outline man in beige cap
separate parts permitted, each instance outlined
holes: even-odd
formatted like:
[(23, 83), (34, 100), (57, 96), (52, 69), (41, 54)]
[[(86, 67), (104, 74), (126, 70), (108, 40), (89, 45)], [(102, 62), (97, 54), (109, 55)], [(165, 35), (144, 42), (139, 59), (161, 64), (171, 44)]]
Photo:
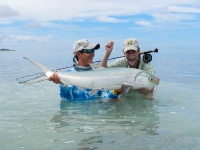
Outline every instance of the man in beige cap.
[[(140, 59), (140, 50), (138, 41), (134, 38), (129, 38), (124, 41), (123, 54), (124, 52), (125, 57), (119, 58), (112, 62), (113, 63), (107, 64), (107, 61), (112, 51), (114, 44), (113, 42), (109, 42), (112, 44), (104, 46), (109, 48), (106, 49), (106, 52), (102, 60), (101, 65), (105, 67), (122, 67), (131, 68), (135, 68), (150, 72), (151, 74), (155, 74), (155, 70), (151, 63), (145, 63), (141, 57)], [(143, 93), (149, 93), (153, 92), (153, 89), (150, 89), (142, 88), (137, 90), (140, 92)]]
[[(61, 98), (66, 100), (69, 101), (81, 101), (91, 99), (101, 98), (106, 99), (114, 99), (118, 98), (118, 95), (111, 92), (112, 91), (106, 90), (100, 90), (94, 95), (91, 96), (90, 94), (92, 90), (93, 89), (88, 89), (75, 86), (71, 85), (64, 85), (64, 84), (60, 82), (60, 79), (57, 73), (55, 73), (48, 79), (51, 81), (52, 81), (57, 84), (60, 84), (60, 94)], [(88, 64), (93, 63), (93, 59), (95, 55), (95, 50), (97, 50), (100, 48), (100, 44), (92, 43), (85, 39), (82, 39), (75, 42), (73, 48), (73, 52), (74, 56), (73, 60), (74, 62), (74, 66), (68, 70), (67, 71), (67, 72), (74, 71), (87, 71), (92, 70), (91, 66)], [(112, 43), (107, 43), (108, 47), (106, 47), (106, 51), (110, 51), (110, 44)]]

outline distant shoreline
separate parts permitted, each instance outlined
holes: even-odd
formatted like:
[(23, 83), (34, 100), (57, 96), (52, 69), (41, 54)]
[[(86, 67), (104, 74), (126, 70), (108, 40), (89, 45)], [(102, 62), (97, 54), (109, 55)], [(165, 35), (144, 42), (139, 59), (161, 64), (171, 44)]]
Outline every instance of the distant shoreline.
[(16, 51), (14, 50), (6, 49), (2, 48), (4, 49), (0, 49), (0, 51)]

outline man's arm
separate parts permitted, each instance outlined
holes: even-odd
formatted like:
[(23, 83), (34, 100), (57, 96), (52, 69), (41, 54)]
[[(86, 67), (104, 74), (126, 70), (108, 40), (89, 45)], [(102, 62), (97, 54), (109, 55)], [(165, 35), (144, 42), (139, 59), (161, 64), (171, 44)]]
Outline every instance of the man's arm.
[(100, 63), (101, 66), (106, 67), (107, 67), (107, 62), (110, 55), (113, 49), (114, 44), (115, 43), (111, 41), (109, 42), (105, 45), (105, 49), (106, 51), (102, 60)]

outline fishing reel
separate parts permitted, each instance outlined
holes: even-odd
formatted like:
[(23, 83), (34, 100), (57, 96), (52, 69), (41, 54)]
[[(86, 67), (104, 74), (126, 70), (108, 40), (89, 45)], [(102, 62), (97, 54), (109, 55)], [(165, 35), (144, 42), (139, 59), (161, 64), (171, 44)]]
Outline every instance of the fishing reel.
[(155, 50), (144, 52), (139, 53), (142, 54), (143, 54), (143, 61), (146, 63), (151, 62), (152, 58), (152, 55), (148, 53), (155, 52), (157, 53), (158, 51), (157, 47)]

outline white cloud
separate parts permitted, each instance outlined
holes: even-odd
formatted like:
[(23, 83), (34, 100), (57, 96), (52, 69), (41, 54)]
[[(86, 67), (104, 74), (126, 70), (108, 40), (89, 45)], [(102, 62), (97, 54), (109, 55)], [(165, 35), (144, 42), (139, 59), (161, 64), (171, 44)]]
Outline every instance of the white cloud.
[(185, 20), (193, 20), (197, 18), (198, 17), (194, 14), (190, 14), (178, 13), (173, 13), (159, 14), (155, 13), (153, 16), (156, 22), (159, 23), (175, 23)]
[[(0, 12), (0, 42), (7, 42), (5, 43), (14, 42), (47, 42), (52, 39), (52, 43), (68, 38), (73, 41), (80, 37), (83, 38), (100, 38), (97, 40), (117, 38), (122, 38), (128, 36), (145, 36), (145, 34), (141, 34), (141, 32), (146, 33), (150, 32), (154, 30), (159, 33), (167, 33), (176, 31), (178, 29), (184, 30), (190, 28), (199, 28), (199, 16), (200, 0), (169, 0), (165, 1), (155, 0), (110, 0), (65, 0), (0, 0), (0, 5), (2, 9)], [(109, 29), (112, 29), (113, 33), (106, 34)], [(44, 36), (50, 34), (54, 35), (52, 37)], [(165, 30), (169, 28), (169, 32)], [(106, 24), (107, 21), (110, 24)]]
[(38, 29), (42, 27), (43, 26), (42, 23), (38, 22), (31, 22), (27, 24), (26, 23), (26, 27), (33, 29)]
[(124, 21), (113, 17), (105, 16), (101, 16), (97, 18), (98, 21), (103, 22), (108, 22), (115, 23), (122, 22), (126, 22)]
[[(190, 1), (186, 0), (170, 0), (166, 1), (154, 0), (149, 1), (143, 0), (138, 1), (134, 0), (127, 0), (123, 1), (119, 0), (103, 0), (99, 1), (95, 0), (72, 0), (74, 1), (68, 0), (20, 0), (20, 4), (17, 0), (1, 0), (0, 5), (6, 6), (4, 5), (6, 4), (8, 12), (12, 12), (10, 15), (17, 15), (17, 11), (18, 13), (17, 20), (24, 20), (31, 19), (37, 21), (68, 20), (85, 19), (92, 18), (99, 21), (106, 22), (120, 22), (125, 20), (119, 20), (119, 17), (126, 16), (132, 16), (140, 14), (147, 14), (153, 17), (155, 13), (161, 13), (165, 10), (172, 12), (178, 12), (189, 13), (194, 12), (199, 13), (199, 9), (195, 7), (200, 6), (200, 2), (193, 0)], [(184, 5), (188, 5), (187, 7)]]
[(9, 5), (4, 4), (2, 5), (0, 5), (0, 18), (7, 18), (15, 16), (18, 16), (19, 15), (18, 12), (8, 6)]
[(135, 23), (139, 25), (147, 27), (151, 26), (151, 22), (150, 21), (140, 20), (135, 22)]
[(12, 35), (8, 36), (0, 36), (0, 42), (41, 42), (43, 43), (48, 42), (48, 41), (50, 37), (40, 37), (26, 36)]
[(175, 6), (174, 6), (170, 6), (169, 9), (169, 10), (173, 12), (186, 13), (200, 13), (200, 8), (190, 7)]

